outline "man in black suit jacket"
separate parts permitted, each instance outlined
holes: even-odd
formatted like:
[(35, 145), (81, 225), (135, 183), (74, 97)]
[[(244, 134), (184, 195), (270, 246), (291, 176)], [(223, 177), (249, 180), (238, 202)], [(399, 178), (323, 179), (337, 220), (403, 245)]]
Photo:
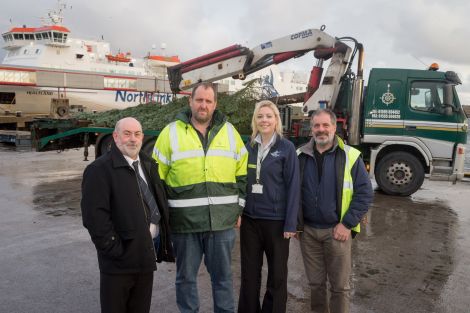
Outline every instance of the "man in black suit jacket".
[[(113, 134), (114, 141), (111, 150), (87, 166), (83, 175), (81, 204), (83, 223), (88, 230), (97, 250), (100, 273), (100, 297), (102, 313), (149, 312), (152, 293), (153, 273), (156, 269), (156, 261), (174, 262), (169, 235), (168, 206), (162, 183), (158, 175), (157, 163), (140, 151), (144, 135), (140, 124), (135, 118), (124, 118), (117, 122)], [(159, 251), (155, 251), (153, 240), (160, 233)], [(148, 202), (150, 192), (154, 200), (152, 205)]]

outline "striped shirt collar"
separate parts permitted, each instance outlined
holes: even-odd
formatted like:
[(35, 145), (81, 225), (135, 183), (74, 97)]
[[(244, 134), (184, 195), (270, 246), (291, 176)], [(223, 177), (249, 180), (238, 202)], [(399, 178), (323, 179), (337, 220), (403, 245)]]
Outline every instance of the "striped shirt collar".
[(261, 133), (260, 135), (259, 132), (255, 138), (255, 142), (259, 144), (257, 145), (263, 149), (263, 150), (268, 149), (272, 147), (276, 141), (276, 133), (273, 133), (273, 134), (270, 140), (266, 146), (265, 147), (262, 143)]

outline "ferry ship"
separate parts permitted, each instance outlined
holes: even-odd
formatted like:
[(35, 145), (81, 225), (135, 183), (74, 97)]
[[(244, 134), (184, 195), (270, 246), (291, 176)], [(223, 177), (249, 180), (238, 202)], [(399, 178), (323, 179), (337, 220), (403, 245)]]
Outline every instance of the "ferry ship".
[[(63, 12), (65, 5), (59, 2), (57, 9), (49, 11), (46, 18), (42, 19), (42, 27), (14, 27), (2, 34), (4, 42), (3, 48), (7, 53), (0, 67), (0, 115), (17, 114), (43, 114), (55, 117), (67, 117), (72, 111), (103, 111), (111, 109), (120, 109), (144, 103), (168, 104), (173, 98), (167, 79), (167, 67), (180, 63), (179, 56), (152, 55), (136, 58), (129, 52), (112, 53), (110, 43), (103, 40), (94, 40), (73, 38), (69, 29), (63, 25)], [(274, 65), (247, 77), (246, 81), (259, 78), (261, 98), (271, 98), (281, 95), (295, 94), (305, 91), (308, 74), (289, 71), (282, 71)], [(219, 91), (232, 93), (243, 88), (244, 81), (229, 79), (219, 80)]]
[[(112, 53), (110, 43), (103, 40), (94, 40), (73, 38), (69, 29), (63, 25), (63, 11), (66, 5), (59, 3), (59, 8), (50, 11), (40, 27), (14, 27), (2, 34), (6, 55), (0, 67), (0, 114), (19, 112), (25, 114), (47, 114), (51, 112), (51, 103), (58, 99), (65, 99), (68, 107), (56, 112), (68, 113), (68, 109), (79, 111), (100, 111), (125, 108), (143, 103), (153, 102), (163, 104), (170, 102), (173, 96), (166, 79), (166, 67), (180, 63), (179, 56), (150, 55), (137, 59), (128, 52)], [(139, 81), (147, 81), (160, 87), (144, 88)], [(59, 77), (65, 77), (59, 82)]]

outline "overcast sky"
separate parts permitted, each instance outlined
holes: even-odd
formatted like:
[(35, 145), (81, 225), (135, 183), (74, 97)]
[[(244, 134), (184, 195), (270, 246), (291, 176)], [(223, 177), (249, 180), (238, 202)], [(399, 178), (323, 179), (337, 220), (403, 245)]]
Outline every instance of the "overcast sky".
[[(97, 1), (69, 0), (64, 15), (64, 25), (70, 29), (72, 38), (98, 39), (102, 37), (109, 42), (114, 51), (130, 51), (135, 56), (143, 56), (150, 52), (161, 53), (160, 44), (166, 43), (166, 55), (179, 55), (182, 61), (237, 43), (250, 47), (309, 28), (318, 28), (324, 24), (328, 34), (339, 37), (351, 36), (364, 44), (366, 71), (374, 67), (412, 68), (422, 69), (434, 62), (438, 62), (442, 70), (452, 70), (458, 73), (464, 84), (458, 88), (462, 104), (470, 105), (470, 1), (466, 0), (355, 0), (332, 0), (328, 1), (312, 0), (240, 0), (236, 1), (212, 0), (197, 1), (191, 0), (101, 0)], [(3, 34), (15, 25), (40, 26), (40, 17), (46, 16), (47, 10), (56, 6), (57, 0), (19, 0), (15, 1), (3, 1), (0, 13), (0, 29)], [(288, 62), (282, 67), (309, 72), (314, 62), (311, 53), (298, 60)], [(5, 56), (2, 50), (0, 57)]]

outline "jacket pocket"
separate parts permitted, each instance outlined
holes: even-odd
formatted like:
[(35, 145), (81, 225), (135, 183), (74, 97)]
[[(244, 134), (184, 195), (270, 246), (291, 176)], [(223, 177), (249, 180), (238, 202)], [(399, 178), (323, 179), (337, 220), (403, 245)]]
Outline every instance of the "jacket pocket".
[(284, 191), (279, 188), (275, 187), (274, 190), (270, 190), (268, 196), (272, 206), (274, 214), (276, 215), (281, 214), (284, 212), (285, 208), (285, 200), (286, 202)]
[(265, 184), (264, 186), (263, 184), (263, 193), (265, 193), (265, 199), (270, 202), (270, 206), (272, 206), (274, 210), (278, 206), (279, 194), (279, 190), (276, 190), (276, 186), (270, 185)]
[(238, 194), (238, 185), (235, 183), (219, 183), (227, 192), (228, 193)]
[(136, 239), (136, 231), (134, 230), (118, 230), (116, 231), (122, 240)]
[(168, 198), (171, 199), (183, 199), (188, 197), (185, 195), (192, 194), (194, 191), (194, 185), (185, 185), (187, 186), (173, 187), (169, 187), (169, 185), (167, 189), (168, 193)]

